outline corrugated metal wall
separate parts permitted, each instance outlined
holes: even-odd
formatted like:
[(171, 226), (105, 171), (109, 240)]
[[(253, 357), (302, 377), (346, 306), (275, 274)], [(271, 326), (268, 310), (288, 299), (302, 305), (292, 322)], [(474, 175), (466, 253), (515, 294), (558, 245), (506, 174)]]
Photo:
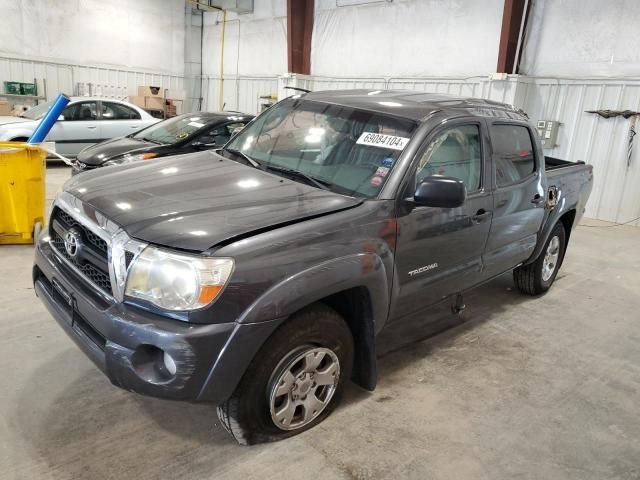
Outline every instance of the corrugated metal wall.
[[(254, 114), (260, 111), (259, 103), (262, 96), (277, 96), (278, 92), (278, 76), (240, 76), (238, 77), (225, 77), (223, 85), (223, 101), (224, 109), (228, 111), (231, 110)], [(205, 77), (203, 80), (203, 105), (202, 110), (211, 111), (216, 111), (220, 110), (219, 100), (220, 82), (220, 77)]]
[(38, 80), (39, 94), (43, 94), (42, 90), (43, 86), (42, 79), (46, 79), (46, 95), (48, 99), (53, 99), (59, 92), (74, 95), (77, 83), (93, 84), (93, 93), (98, 96), (102, 96), (123, 99), (130, 95), (136, 95), (138, 85), (151, 85), (174, 89), (183, 89), (183, 77), (175, 75), (104, 67), (93, 67), (38, 61), (17, 59), (8, 57), (0, 57), (0, 79), (24, 82), (33, 82), (34, 78)]

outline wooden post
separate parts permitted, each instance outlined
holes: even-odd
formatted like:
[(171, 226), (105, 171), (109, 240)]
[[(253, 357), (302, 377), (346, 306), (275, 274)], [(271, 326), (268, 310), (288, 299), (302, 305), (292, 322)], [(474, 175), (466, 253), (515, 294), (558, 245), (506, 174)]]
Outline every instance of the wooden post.
[(314, 0), (287, 0), (287, 36), (288, 68), (289, 72), (309, 75), (311, 63), (311, 42), (313, 26), (314, 8)]

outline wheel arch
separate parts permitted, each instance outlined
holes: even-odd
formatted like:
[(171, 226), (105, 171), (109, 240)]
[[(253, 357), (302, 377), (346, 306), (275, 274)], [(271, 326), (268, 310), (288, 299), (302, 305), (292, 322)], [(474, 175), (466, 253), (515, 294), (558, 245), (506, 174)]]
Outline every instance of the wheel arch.
[[(375, 335), (386, 321), (389, 309), (389, 284), (384, 263), (376, 253), (361, 253), (335, 259), (316, 265), (286, 279), (269, 289), (248, 308), (236, 321), (237, 327), (213, 366), (199, 396), (199, 401), (224, 401), (233, 391), (262, 346), (292, 315), (316, 303), (321, 303), (334, 309), (343, 317), (352, 334), (354, 342), (354, 357), (353, 380), (364, 388), (374, 390), (377, 381)], [(241, 333), (248, 329), (253, 332), (249, 335)]]

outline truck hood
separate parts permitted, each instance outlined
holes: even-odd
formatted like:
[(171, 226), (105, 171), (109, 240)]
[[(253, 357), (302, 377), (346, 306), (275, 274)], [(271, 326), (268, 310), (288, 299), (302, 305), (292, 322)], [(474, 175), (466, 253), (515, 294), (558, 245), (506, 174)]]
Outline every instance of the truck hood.
[(23, 123), (34, 122), (34, 120), (29, 119), (20, 117), (12, 116), (0, 116), (0, 125), (5, 125), (19, 123)]
[(65, 186), (65, 190), (91, 206), (122, 227), (130, 236), (147, 242), (185, 250), (202, 251), (233, 238), (345, 209), (359, 205), (361, 200), (320, 189), (248, 166), (223, 157), (210, 150), (146, 162), (135, 162), (127, 165), (101, 168), (72, 177)]

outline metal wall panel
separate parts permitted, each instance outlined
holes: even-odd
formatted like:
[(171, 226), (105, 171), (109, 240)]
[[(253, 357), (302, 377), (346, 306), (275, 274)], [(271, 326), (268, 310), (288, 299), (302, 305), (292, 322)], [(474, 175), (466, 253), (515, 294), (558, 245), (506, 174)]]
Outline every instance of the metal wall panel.
[(137, 94), (137, 85), (151, 85), (174, 89), (183, 89), (184, 81), (182, 76), (115, 68), (85, 66), (30, 60), (26, 60), (7, 57), (0, 57), (0, 81), (10, 80), (24, 82), (33, 82), (34, 78), (38, 79), (40, 95), (43, 89), (42, 79), (46, 80), (46, 95), (48, 100), (56, 97), (59, 92), (74, 95), (77, 83), (93, 83), (93, 93), (99, 96), (124, 99), (128, 96)]
[[(277, 96), (278, 92), (278, 77), (274, 76), (263, 77), (261, 76), (241, 76), (237, 77), (225, 78), (223, 81), (223, 105), (225, 110), (231, 110), (254, 114), (259, 112), (260, 96)], [(203, 80), (203, 105), (202, 110), (211, 111), (217, 111), (221, 109), (219, 102), (220, 77), (205, 77)]]
[[(640, 216), (640, 136), (636, 137), (631, 161), (627, 167), (627, 150), (630, 126), (633, 120), (620, 117), (605, 119), (585, 111), (603, 109), (640, 111), (640, 79), (568, 79), (532, 78), (526, 80), (526, 90), (523, 108), (528, 112), (532, 120), (549, 119), (561, 122), (558, 138), (558, 144), (555, 148), (546, 150), (548, 155), (574, 161), (582, 160), (594, 166), (594, 185), (585, 215), (591, 218), (623, 223)], [(640, 226), (640, 221), (634, 221), (632, 225)], [(640, 133), (640, 120), (637, 127)]]

